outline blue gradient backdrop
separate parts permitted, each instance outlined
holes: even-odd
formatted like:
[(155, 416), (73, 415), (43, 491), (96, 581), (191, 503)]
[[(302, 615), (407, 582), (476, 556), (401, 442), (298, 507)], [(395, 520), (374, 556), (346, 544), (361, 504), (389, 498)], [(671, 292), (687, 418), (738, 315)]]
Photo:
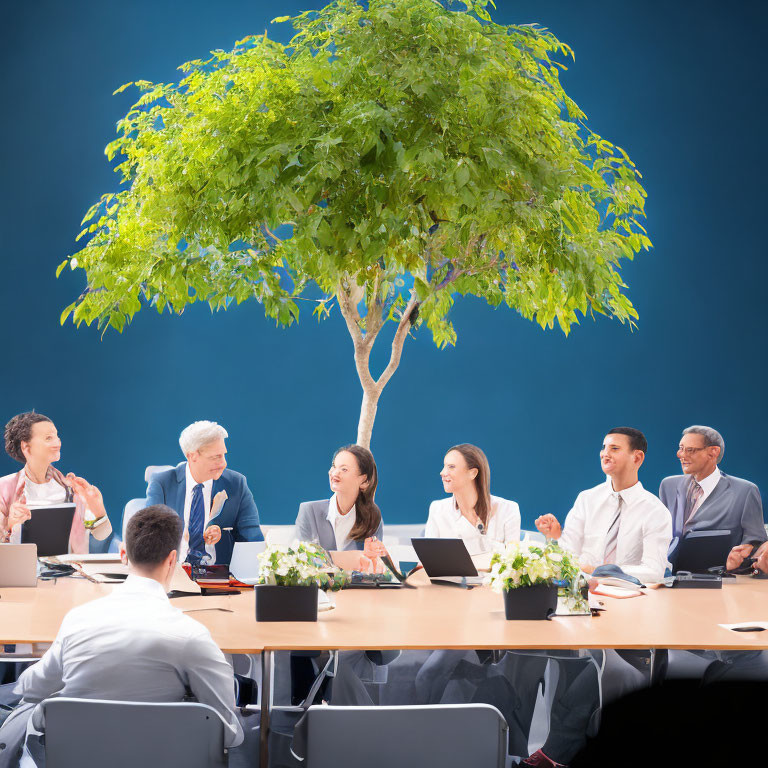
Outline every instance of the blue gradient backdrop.
[[(594, 130), (627, 149), (643, 173), (648, 194), (648, 228), (656, 248), (623, 269), (641, 320), (637, 332), (607, 320), (584, 321), (567, 340), (559, 331), (545, 332), (506, 309), (492, 310), (478, 300), (459, 301), (452, 315), (459, 337), (457, 347), (438, 352), (425, 332), (408, 341), (400, 368), (383, 394), (372, 442), (381, 475), (378, 501), (389, 523), (425, 520), (428, 501), (443, 494), (438, 474), (446, 446), (471, 441), (485, 448), (492, 466), (492, 491), (520, 502), (525, 525), (544, 512), (564, 514), (578, 491), (601, 481), (597, 452), (606, 429), (623, 423), (644, 429), (651, 447), (640, 478), (654, 492), (661, 478), (680, 469), (674, 456), (680, 429), (690, 423), (708, 423), (722, 430), (728, 447), (723, 468), (765, 486), (768, 479), (765, 392), (766, 285), (764, 124), (766, 119), (763, 38), (768, 15), (765, 2), (555, 0), (500, 2), (499, 22), (542, 22), (576, 50), (576, 61), (564, 76), (565, 87), (587, 113)], [(329, 458), (335, 446), (354, 440), (361, 393), (353, 365), (351, 342), (338, 312), (319, 326), (308, 314), (297, 328), (277, 330), (254, 302), (213, 316), (203, 305), (171, 318), (144, 309), (122, 335), (59, 325), (59, 313), (83, 288), (82, 272), (53, 277), (57, 264), (75, 248), (73, 240), (87, 206), (118, 182), (101, 152), (135, 94), (110, 95), (126, 80), (174, 80), (177, 65), (266, 28), (271, 17), (303, 10), (307, 0), (276, 3), (249, 1), (18, 2), (4, 4), (0, 56), (2, 187), (0, 194), (2, 372), (0, 421), (32, 407), (53, 417), (65, 441), (60, 469), (79, 472), (101, 487), (114, 520), (129, 497), (143, 495), (143, 466), (181, 461), (176, 435), (185, 424), (200, 417), (219, 421), (229, 429), (230, 466), (247, 474), (264, 522), (291, 523), (301, 500), (326, 496)], [(18, 467), (3, 454), (0, 474)]]

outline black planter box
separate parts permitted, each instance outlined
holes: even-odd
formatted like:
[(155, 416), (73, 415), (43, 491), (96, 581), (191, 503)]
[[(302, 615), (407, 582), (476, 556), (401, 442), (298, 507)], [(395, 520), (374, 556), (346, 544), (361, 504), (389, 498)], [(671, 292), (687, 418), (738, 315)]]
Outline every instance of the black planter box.
[(558, 587), (554, 585), (541, 585), (514, 588), (504, 592), (505, 615), (507, 620), (542, 620), (549, 619), (555, 612), (557, 608)]
[(318, 585), (304, 586), (278, 586), (261, 584), (254, 587), (256, 621), (317, 621), (318, 595)]

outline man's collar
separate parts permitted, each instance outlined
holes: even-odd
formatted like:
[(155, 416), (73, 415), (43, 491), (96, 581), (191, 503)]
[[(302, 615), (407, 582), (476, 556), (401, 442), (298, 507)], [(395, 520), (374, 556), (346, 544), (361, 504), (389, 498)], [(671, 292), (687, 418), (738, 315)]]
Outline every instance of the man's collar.
[[(188, 462), (187, 462), (185, 466), (186, 482), (188, 488), (193, 488), (197, 483), (192, 475)], [(211, 478), (202, 484), (205, 490), (211, 490), (213, 483), (213, 479)]]
[(620, 494), (625, 504), (630, 505), (640, 498), (644, 490), (642, 484), (639, 480), (633, 485), (619, 492), (614, 491), (611, 478), (607, 476), (606, 481), (606, 488), (609, 494), (616, 496)]
[(122, 584), (117, 586), (116, 589), (123, 592), (139, 593), (154, 597), (168, 599), (165, 589), (157, 580), (139, 575), (135, 573), (130, 573), (127, 578)]
[(696, 481), (702, 488), (705, 494), (711, 493), (719, 481), (722, 475), (717, 465), (714, 470), (707, 476), (700, 481)]

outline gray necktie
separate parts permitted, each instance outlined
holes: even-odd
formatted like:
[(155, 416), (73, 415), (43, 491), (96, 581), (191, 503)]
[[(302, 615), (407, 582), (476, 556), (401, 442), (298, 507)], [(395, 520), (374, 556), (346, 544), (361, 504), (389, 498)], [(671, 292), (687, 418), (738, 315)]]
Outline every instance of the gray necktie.
[(604, 563), (615, 563), (616, 561), (618, 538), (620, 527), (620, 520), (622, 511), (624, 504), (621, 494), (616, 494), (618, 501), (615, 515), (607, 533), (604, 559)]
[(690, 528), (693, 518), (700, 504), (703, 493), (703, 488), (692, 476), (686, 494), (686, 501), (684, 519), (683, 534), (687, 533)]

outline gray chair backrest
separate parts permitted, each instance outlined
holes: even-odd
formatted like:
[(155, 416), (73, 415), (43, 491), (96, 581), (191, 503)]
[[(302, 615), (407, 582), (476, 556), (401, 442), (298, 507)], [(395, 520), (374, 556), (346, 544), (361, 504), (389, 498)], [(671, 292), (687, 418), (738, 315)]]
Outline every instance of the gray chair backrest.
[(428, 765), (443, 768), (504, 768), (507, 751), (507, 724), (500, 712), (493, 706), (481, 704), (454, 705), (355, 707), (313, 706), (307, 711), (305, 762), (306, 768), (356, 768), (368, 764), (401, 768), (423, 768)]
[(207, 705), (196, 703), (150, 703), (79, 699), (62, 697), (48, 699), (42, 703), (45, 726), (45, 751), (47, 768), (87, 768), (101, 766), (112, 768), (149, 768), (156, 765), (165, 768), (226, 768), (228, 762), (224, 747), (224, 725), (217, 712)]

